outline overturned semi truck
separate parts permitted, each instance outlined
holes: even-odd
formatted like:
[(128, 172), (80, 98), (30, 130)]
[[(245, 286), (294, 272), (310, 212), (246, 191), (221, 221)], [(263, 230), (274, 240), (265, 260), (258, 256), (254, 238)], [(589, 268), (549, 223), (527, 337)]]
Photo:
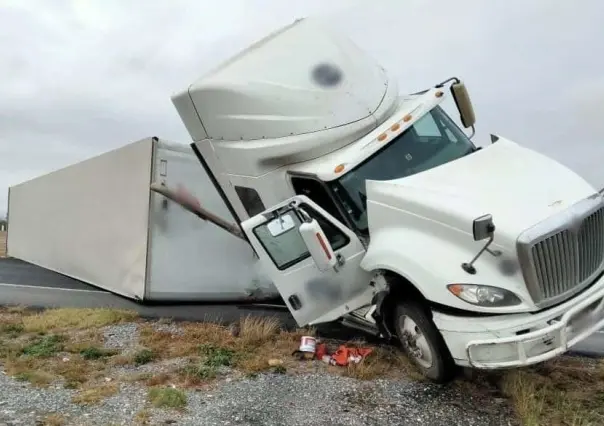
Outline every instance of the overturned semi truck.
[[(141, 147), (131, 158), (147, 157), (138, 176), (127, 188), (120, 188), (119, 167), (111, 166), (75, 183), (78, 176), (65, 171), (39, 184), (10, 188), (8, 253), (90, 281), (104, 282), (139, 298), (181, 291), (212, 299), (224, 293), (231, 276), (238, 277), (236, 294), (269, 294), (273, 285), (300, 327), (334, 321), (399, 342), (412, 361), (430, 379), (441, 383), (453, 377), (455, 365), (491, 369), (527, 366), (560, 355), (604, 325), (604, 196), (574, 172), (545, 156), (504, 137), (492, 134), (491, 144), (480, 148), (472, 140), (476, 119), (467, 87), (458, 77), (450, 77), (413, 93), (400, 93), (394, 77), (348, 39), (312, 17), (296, 21), (263, 38), (172, 96), (172, 101), (192, 140), (190, 148), (199, 163), (187, 182), (198, 180), (214, 187), (213, 206), (201, 191), (186, 193), (171, 176), (172, 169)], [(56, 219), (65, 207), (48, 199), (53, 191), (72, 206), (86, 205), (55, 224), (32, 225), (39, 214)], [(206, 287), (200, 285), (213, 262), (224, 266), (225, 276)], [(459, 126), (442, 106), (445, 99), (452, 99), (459, 115)], [(111, 225), (113, 236), (99, 228), (106, 216), (123, 222)], [(98, 176), (108, 180), (96, 197), (90, 189)], [(249, 271), (261, 266), (255, 277), (266, 276), (249, 289)], [(216, 252), (218, 239), (225, 238), (232, 250)], [(156, 234), (160, 242), (172, 252), (153, 247)], [(180, 267), (189, 274), (183, 282)], [(178, 265), (169, 264), (181, 255)]]

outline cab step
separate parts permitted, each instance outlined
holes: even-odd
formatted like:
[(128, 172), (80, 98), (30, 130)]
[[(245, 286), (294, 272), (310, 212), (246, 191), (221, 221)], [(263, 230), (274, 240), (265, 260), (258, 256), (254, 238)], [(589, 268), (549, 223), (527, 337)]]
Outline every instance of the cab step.
[(380, 337), (380, 332), (376, 324), (369, 321), (361, 317), (351, 314), (349, 314), (341, 319), (341, 324), (347, 327), (356, 329), (365, 333), (378, 337)]

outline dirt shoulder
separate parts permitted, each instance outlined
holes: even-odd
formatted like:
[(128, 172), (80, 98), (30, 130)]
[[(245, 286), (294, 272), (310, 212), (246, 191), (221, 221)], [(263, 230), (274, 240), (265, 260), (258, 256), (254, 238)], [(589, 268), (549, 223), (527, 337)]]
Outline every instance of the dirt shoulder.
[[(346, 342), (350, 346), (371, 347), (372, 353), (360, 363), (345, 367), (331, 366), (316, 360), (301, 360), (293, 355), (302, 335), (308, 335), (313, 330), (281, 331), (277, 321), (245, 317), (237, 324), (228, 328), (216, 324), (142, 320), (134, 312), (103, 309), (54, 309), (38, 312), (15, 308), (1, 308), (0, 313), (0, 362), (4, 374), (0, 376), (0, 424), (77, 425), (139, 424), (244, 425), (282, 424), (411, 425), (510, 425), (581, 425), (603, 423), (604, 374), (600, 362), (577, 358), (563, 358), (535, 368), (460, 379), (445, 387), (424, 382), (395, 348), (371, 346), (364, 342)], [(344, 342), (326, 341), (329, 349), (333, 350)]]

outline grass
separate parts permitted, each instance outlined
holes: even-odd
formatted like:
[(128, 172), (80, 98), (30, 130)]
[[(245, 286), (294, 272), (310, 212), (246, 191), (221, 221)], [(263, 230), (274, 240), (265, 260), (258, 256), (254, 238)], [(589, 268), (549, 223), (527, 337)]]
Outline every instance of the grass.
[(203, 362), (205, 366), (217, 368), (223, 366), (232, 366), (236, 355), (236, 352), (232, 349), (221, 347), (214, 346), (210, 344), (202, 344), (199, 348), (199, 352), (205, 358)]
[(277, 319), (273, 318), (246, 317), (241, 320), (239, 336), (243, 345), (248, 346), (262, 345), (263, 344), (270, 340), (279, 333), (280, 329), (279, 323)]
[(158, 387), (154, 387), (148, 390), (148, 398), (150, 402), (154, 407), (158, 408), (183, 409), (187, 404), (187, 396), (183, 391), (178, 389), (167, 387), (162, 388)]
[(604, 364), (601, 360), (592, 362), (580, 358), (562, 357), (535, 367), (510, 371), (501, 376), (500, 384), (503, 394), (511, 400), (515, 411), (522, 424), (527, 426), (550, 425), (586, 426), (604, 424)]
[[(459, 380), (456, 386), (464, 387), (469, 392), (484, 392), (486, 386), (490, 386), (489, 392), (495, 392), (511, 404), (523, 425), (532, 426), (542, 425), (579, 426), (604, 424), (604, 362), (587, 363), (581, 358), (562, 357), (540, 366), (494, 374), (481, 373), (472, 381)], [(291, 358), (292, 351), (299, 345), (301, 335), (313, 333), (308, 331), (282, 332), (275, 321), (256, 318), (246, 318), (241, 321), (239, 336), (234, 338), (225, 328), (206, 324), (186, 324), (182, 337), (150, 331), (147, 335), (148, 342), (158, 348), (172, 344), (168, 352), (182, 356), (201, 355), (200, 360), (185, 367), (181, 373), (190, 384), (211, 380), (217, 378), (219, 365), (232, 367), (250, 376), (265, 371), (281, 374), (288, 372), (296, 373), (306, 364)], [(373, 352), (359, 364), (352, 364), (347, 367), (327, 367), (333, 373), (364, 380), (386, 377), (403, 377), (417, 381), (424, 380), (404, 355), (394, 348), (378, 346), (373, 348)], [(368, 346), (363, 342), (347, 342), (348, 345)], [(205, 343), (199, 347), (193, 343), (201, 341)], [(158, 383), (167, 381), (165, 376)], [(492, 404), (492, 400), (486, 400), (486, 404)]]
[(0, 309), (0, 359), (7, 373), (19, 380), (29, 382), (33, 385), (42, 387), (61, 380), (66, 388), (78, 388), (102, 376), (109, 358), (115, 355), (116, 351), (103, 349), (100, 327), (125, 321), (133, 316), (129, 313), (122, 311), (99, 310), (81, 309), (51, 309), (41, 312), (15, 307)]
[(134, 354), (133, 359), (134, 364), (138, 366), (150, 363), (151, 362), (156, 359), (156, 353), (152, 350), (146, 349), (142, 349)]
[(11, 338), (15, 338), (19, 336), (24, 332), (24, 328), (23, 324), (19, 323), (5, 323), (7, 324), (2, 324), (0, 328), (0, 333), (4, 334)]
[(48, 335), (35, 338), (33, 342), (23, 347), (21, 351), (22, 354), (27, 356), (34, 357), (46, 358), (54, 356), (64, 348), (65, 337), (61, 335)]
[(221, 367), (229, 367), (233, 366), (238, 355), (235, 350), (210, 344), (201, 344), (198, 349), (200, 355), (200, 359), (191, 362), (186, 366), (179, 370), (178, 375), (182, 380), (184, 386), (194, 386), (218, 378), (221, 372)]
[(151, 420), (151, 413), (147, 410), (142, 410), (138, 412), (137, 412), (134, 418), (134, 420), (135, 424), (142, 425), (148, 425)]
[(77, 329), (82, 329), (97, 328), (114, 324), (131, 321), (135, 319), (138, 315), (134, 311), (97, 308), (84, 309), (80, 308), (60, 308), (46, 310), (38, 314), (25, 316), (23, 319), (23, 324), (25, 331), (32, 332), (47, 332), (68, 329), (72, 330)]
[(114, 383), (112, 384), (107, 384), (81, 389), (77, 394), (73, 396), (72, 401), (77, 404), (87, 405), (96, 404), (105, 399), (113, 395), (117, 394), (119, 390), (119, 386)]
[(215, 367), (211, 367), (203, 364), (198, 364), (192, 363), (182, 368), (179, 372), (179, 376), (184, 380), (184, 385), (189, 386), (194, 386), (206, 381), (214, 379), (219, 375), (218, 371)]
[(65, 424), (66, 420), (64, 416), (60, 414), (56, 413), (52, 413), (47, 415), (40, 421), (40, 425), (43, 426), (62, 426)]
[[(149, 387), (149, 401), (154, 407), (180, 409), (187, 405), (186, 387), (206, 386), (229, 372), (252, 377), (263, 371), (278, 374), (296, 374), (321, 369), (360, 380), (402, 377), (413, 380), (422, 380), (417, 371), (397, 349), (385, 346), (373, 346), (373, 352), (360, 363), (344, 367), (329, 366), (297, 360), (291, 353), (299, 346), (301, 335), (314, 335), (313, 330), (281, 331), (277, 320), (250, 317), (241, 319), (236, 333), (220, 325), (204, 323), (179, 323), (180, 334), (156, 329), (150, 322), (139, 321), (141, 349), (131, 355), (122, 354), (118, 351), (103, 349), (102, 326), (137, 320), (131, 312), (102, 309), (59, 309), (37, 312), (19, 308), (1, 308), (0, 313), (0, 359), (3, 369), (16, 379), (43, 387), (61, 380), (65, 387), (76, 389), (74, 401), (80, 404), (97, 403), (119, 391), (119, 382), (135, 381)], [(519, 423), (528, 426), (546, 425), (577, 426), (604, 424), (604, 361), (561, 357), (542, 365), (496, 373), (477, 373), (475, 378), (458, 380), (453, 385), (459, 389), (460, 399), (470, 395), (478, 403), (492, 405), (495, 397), (514, 408)], [(111, 368), (123, 365), (142, 365), (174, 360), (186, 361), (185, 366), (163, 369), (156, 373), (140, 373), (107, 383), (103, 380)], [(140, 424), (149, 423), (149, 413), (144, 410), (135, 421)], [(345, 343), (350, 346), (369, 344), (360, 341)], [(338, 348), (337, 342), (330, 349)]]
[(109, 350), (101, 348), (94, 346), (90, 346), (82, 349), (79, 352), (83, 359), (90, 360), (96, 360), (109, 357), (117, 354), (117, 351), (113, 350)]
[(33, 370), (26, 370), (18, 373), (14, 376), (16, 380), (21, 381), (26, 381), (38, 386), (43, 387), (47, 386), (52, 383), (55, 377), (53, 375), (43, 371)]

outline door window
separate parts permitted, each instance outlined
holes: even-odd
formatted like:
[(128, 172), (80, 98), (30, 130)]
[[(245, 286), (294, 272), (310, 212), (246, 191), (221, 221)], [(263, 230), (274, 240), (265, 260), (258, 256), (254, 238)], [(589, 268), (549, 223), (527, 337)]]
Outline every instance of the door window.
[[(298, 263), (311, 256), (298, 230), (302, 222), (296, 210), (290, 209), (280, 214), (282, 222), (294, 224), (282, 233), (276, 232), (273, 226), (269, 227), (269, 223), (278, 218), (277, 215), (268, 222), (258, 226), (253, 229), (255, 235), (279, 270), (284, 270)], [(345, 234), (329, 220), (304, 203), (300, 207), (319, 223), (334, 251), (342, 248), (347, 245), (350, 241), (349, 237)]]
[(346, 223), (343, 218), (332, 196), (328, 192), (327, 188), (319, 180), (300, 177), (292, 177), (291, 180), (294, 190), (297, 195), (304, 195), (306, 196), (320, 206), (337, 220), (344, 224)]
[(234, 186), (234, 188), (249, 216), (252, 217), (264, 211), (265, 209), (264, 205), (259, 195), (255, 189), (239, 186)]

